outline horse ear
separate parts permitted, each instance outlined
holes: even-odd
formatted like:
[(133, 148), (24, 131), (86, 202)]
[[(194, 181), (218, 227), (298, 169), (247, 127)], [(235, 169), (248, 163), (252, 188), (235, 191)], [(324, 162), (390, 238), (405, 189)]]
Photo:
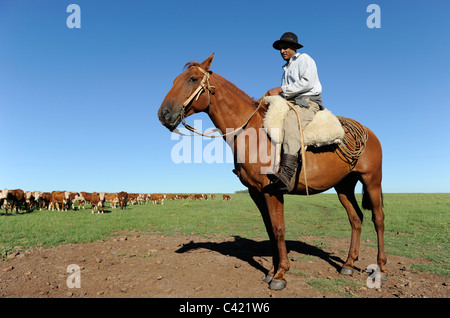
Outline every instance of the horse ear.
[(205, 71), (209, 71), (209, 69), (211, 66), (214, 56), (214, 51), (211, 55), (211, 56), (201, 63), (200, 67), (204, 69)]

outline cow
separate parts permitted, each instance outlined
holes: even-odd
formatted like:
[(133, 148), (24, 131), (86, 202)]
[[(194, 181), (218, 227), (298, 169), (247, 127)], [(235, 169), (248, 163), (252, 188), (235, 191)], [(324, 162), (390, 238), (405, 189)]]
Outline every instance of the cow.
[(11, 215), (13, 210), (15, 210), (15, 214), (17, 214), (20, 206), (21, 208), (24, 203), (25, 205), (25, 198), (23, 190), (19, 189), (9, 190), (5, 188), (0, 195), (0, 199), (2, 199), (4, 203), (6, 212), (7, 215), (8, 211), (8, 204), (10, 209)]
[(148, 204), (151, 199), (151, 195), (150, 193), (146, 193), (145, 195), (144, 193), (145, 203)]
[(126, 206), (128, 198), (128, 193), (123, 191), (121, 192), (119, 192), (118, 195), (119, 205), (122, 210), (125, 208), (126, 208)]
[(225, 195), (224, 193), (223, 197), (223, 201), (227, 200), (225, 201), (231, 201), (231, 197), (229, 195)]
[(176, 200), (180, 197), (176, 194), (167, 194), (166, 197), (166, 199), (171, 200)]
[(81, 195), (80, 193), (76, 192), (70, 192), (69, 195), (69, 203), (68, 201), (69, 208), (71, 207), (74, 211), (75, 209), (75, 202), (78, 202), (78, 210), (80, 210), (81, 204), (81, 203), (84, 199)]
[(34, 191), (33, 194), (34, 201), (36, 205), (37, 209), (38, 207), (41, 212), (42, 210), (42, 205), (43, 201), (41, 197), (41, 192), (39, 191)]
[(32, 192), (31, 191), (27, 191), (24, 193), (24, 197), (26, 209), (27, 211), (31, 211), (34, 210), (34, 206), (35, 200)]
[(36, 206), (37, 209), (38, 207), (41, 212), (43, 207), (44, 208), (48, 206), (50, 201), (51, 195), (51, 194), (38, 191), (34, 191), (32, 194), (34, 199), (34, 203)]
[(33, 194), (34, 199), (41, 212), (42, 210), (42, 208), (48, 208), (51, 200), (51, 193), (47, 192), (34, 191)]
[(85, 209), (85, 203), (91, 203), (91, 199), (92, 193), (84, 192), (80, 192), (81, 199), (80, 202), (81, 206), (82, 204), (83, 209)]
[(145, 203), (145, 194), (141, 193), (140, 195), (139, 193), (137, 198), (138, 204), (143, 204), (144, 201)]
[[(49, 211), (51, 207), (51, 210), (54, 211), (55, 206), (58, 211), (66, 211), (68, 210), (69, 198), (69, 194), (71, 194), (67, 191), (53, 191), (51, 194), (51, 198), (49, 206)], [(61, 205), (61, 210), (60, 207), (60, 203)]]
[(157, 204), (158, 200), (162, 205), (164, 204), (164, 200), (166, 197), (167, 196), (159, 193), (153, 193), (155, 194), (151, 194), (151, 200), (153, 204)]
[(118, 194), (116, 193), (105, 193), (105, 202), (106, 202), (110, 203), (112, 208), (116, 208), (116, 203), (120, 202), (119, 201)]
[(104, 213), (104, 209), (105, 197), (105, 192), (97, 193), (98, 192), (93, 192), (91, 196), (91, 210), (93, 214), (94, 212), (94, 208), (96, 207), (98, 211), (99, 214), (101, 209), (101, 213)]
[(201, 202), (203, 198), (203, 195), (201, 194), (195, 194), (194, 193), (193, 198), (195, 200), (195, 202), (198, 198)]
[(138, 202), (137, 201), (139, 196), (139, 194), (137, 193), (128, 193), (128, 202), (129, 202), (133, 205)]
[(215, 199), (215, 194), (212, 194), (210, 195), (211, 199)]

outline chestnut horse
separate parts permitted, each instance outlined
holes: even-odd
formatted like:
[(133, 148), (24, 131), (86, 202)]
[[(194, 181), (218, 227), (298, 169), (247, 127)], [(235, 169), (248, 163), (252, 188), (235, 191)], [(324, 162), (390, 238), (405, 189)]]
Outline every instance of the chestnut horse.
[[(259, 160), (249, 160), (249, 153), (238, 161), (237, 146), (242, 138), (248, 153), (250, 140), (245, 133), (248, 129), (259, 129), (263, 127), (264, 113), (255, 101), (234, 85), (219, 75), (210, 71), (214, 53), (201, 64), (191, 62), (186, 64), (186, 70), (174, 80), (173, 86), (166, 96), (158, 112), (159, 121), (172, 132), (184, 118), (199, 112), (206, 112), (216, 127), (222, 132), (231, 131), (234, 141), (230, 144), (228, 136), (226, 140), (231, 147), (235, 158), (235, 172), (243, 184), (249, 189), (249, 193), (260, 211), (270, 239), (273, 255), (273, 264), (265, 279), (271, 289), (281, 290), (286, 287), (285, 273), (290, 269), (285, 241), (284, 199), (282, 194), (274, 188), (266, 174), (261, 173), (261, 168), (270, 168), (270, 162)], [(367, 129), (367, 137), (364, 151), (355, 163), (344, 162), (336, 150), (326, 151), (307, 151), (301, 168), (297, 186), (290, 194), (307, 194), (304, 179), (304, 172), (306, 168), (309, 194), (313, 194), (322, 192), (334, 187), (341, 203), (347, 211), (352, 230), (348, 257), (341, 270), (341, 274), (352, 275), (354, 263), (358, 258), (363, 215), (355, 198), (355, 185), (359, 180), (363, 185), (363, 208), (372, 210), (372, 220), (375, 226), (378, 242), (378, 250), (377, 261), (380, 268), (382, 279), (387, 279), (386, 263), (387, 259), (384, 248), (384, 214), (382, 206), (381, 180), (382, 176), (382, 154), (380, 142), (372, 131)], [(271, 139), (265, 134), (256, 134), (256, 149), (271, 149)]]

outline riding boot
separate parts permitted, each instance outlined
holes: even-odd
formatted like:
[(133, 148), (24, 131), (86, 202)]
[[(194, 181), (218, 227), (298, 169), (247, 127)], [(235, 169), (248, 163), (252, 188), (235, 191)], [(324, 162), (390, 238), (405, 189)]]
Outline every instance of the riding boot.
[(283, 154), (281, 158), (280, 167), (277, 173), (268, 174), (269, 179), (274, 182), (274, 184), (278, 186), (279, 190), (283, 193), (288, 193), (292, 191), (295, 185), (295, 174), (297, 169), (298, 163), (298, 159), (297, 155)]

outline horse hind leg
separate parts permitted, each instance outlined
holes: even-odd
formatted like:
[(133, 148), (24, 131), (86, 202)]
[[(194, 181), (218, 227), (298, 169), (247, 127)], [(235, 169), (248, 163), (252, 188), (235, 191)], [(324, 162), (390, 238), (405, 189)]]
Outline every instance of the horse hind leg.
[(386, 266), (387, 258), (384, 246), (384, 221), (383, 200), (381, 186), (381, 176), (369, 174), (363, 174), (362, 176), (363, 190), (363, 207), (372, 210), (372, 219), (377, 235), (378, 248), (377, 261), (381, 274), (381, 280), (387, 280), (387, 273)]
[(340, 273), (344, 275), (349, 275), (353, 274), (354, 268), (354, 262), (358, 260), (360, 244), (360, 240), (363, 218), (363, 214), (356, 201), (354, 190), (358, 179), (355, 174), (350, 174), (335, 186), (339, 199), (344, 208), (346, 209), (352, 230), (349, 250), (347, 258), (341, 269)]

